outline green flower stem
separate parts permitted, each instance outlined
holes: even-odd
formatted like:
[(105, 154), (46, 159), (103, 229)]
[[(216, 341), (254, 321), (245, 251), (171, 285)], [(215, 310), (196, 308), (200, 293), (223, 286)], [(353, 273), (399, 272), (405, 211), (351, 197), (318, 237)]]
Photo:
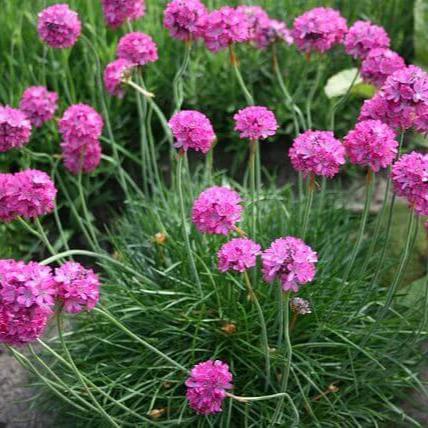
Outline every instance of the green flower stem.
[(251, 235), (254, 240), (258, 239), (257, 238), (257, 226), (258, 222), (257, 219), (258, 215), (257, 202), (257, 195), (256, 172), (256, 167), (257, 145), (257, 141), (250, 141), (249, 152), (249, 167), (250, 184), (251, 206)]
[(40, 220), (36, 217), (34, 221), (35, 225), (36, 225), (36, 229), (35, 229), (25, 220), (21, 217), (17, 217), (18, 221), (25, 227), (25, 229), (33, 235), (37, 237), (46, 247), (53, 256), (57, 253), (51, 244), (40, 222)]
[(182, 371), (187, 373), (188, 369), (183, 366), (147, 342), (132, 332), (119, 321), (114, 317), (106, 311), (96, 307), (94, 311), (102, 315), (108, 319), (119, 328), (128, 335), (138, 342), (151, 351), (155, 353), (160, 357), (171, 364), (178, 369)]
[(253, 97), (251, 93), (248, 89), (245, 83), (240, 70), (238, 60), (235, 53), (232, 43), (229, 47), (230, 61), (231, 64), (235, 73), (237, 80), (246, 100), (247, 104), (251, 106), (255, 104), (254, 98)]
[(110, 425), (115, 427), (120, 428), (120, 427), (112, 417), (106, 412), (101, 404), (97, 400), (88, 386), (79, 370), (75, 364), (73, 359), (69, 351), (63, 336), (61, 315), (59, 311), (56, 317), (57, 321), (57, 327), (60, 340), (65, 354), (70, 363), (71, 367), (73, 371), (98, 410), (99, 412), (109, 424)]
[(270, 395), (255, 397), (237, 396), (233, 394), (229, 393), (226, 392), (226, 396), (230, 398), (238, 401), (244, 403), (268, 400), (276, 398), (285, 397), (289, 396), (290, 395), (284, 392), (283, 392)]
[(183, 234), (183, 237), (185, 241), (187, 253), (192, 273), (197, 286), (201, 297), (203, 296), (202, 286), (197, 269), (191, 246), (188, 228), (187, 216), (187, 212), (185, 206), (182, 181), (183, 170), (182, 172), (183, 162), (185, 157), (185, 153), (181, 153), (178, 155), (177, 166), (177, 185), (179, 194), (181, 218)]
[(266, 386), (270, 385), (271, 381), (271, 375), (270, 352), (268, 338), (267, 327), (265, 319), (262, 308), (255, 292), (253, 288), (247, 271), (244, 271), (243, 275), (246, 286), (248, 290), (250, 301), (253, 301), (256, 306), (257, 312), (258, 312), (261, 329), (262, 337), (262, 341), (264, 349), (265, 360), (266, 382)]
[(311, 129), (313, 125), (312, 120), (312, 112), (311, 112), (313, 100), (315, 96), (315, 94), (318, 89), (324, 69), (324, 63), (320, 60), (318, 63), (315, 79), (310, 91), (308, 95), (306, 103), (307, 129)]
[(304, 240), (306, 235), (309, 223), (310, 216), (311, 210), (313, 203), (315, 187), (315, 177), (312, 173), (308, 179), (308, 180), (306, 200), (305, 208), (303, 218), (301, 235), (303, 240)]
[[(290, 371), (292, 359), (292, 346), (290, 336), (290, 292), (283, 292), (282, 295), (284, 314), (284, 342), (286, 346), (286, 359), (285, 366), (283, 370), (281, 382), (281, 386), (280, 390), (283, 394), (287, 392)], [(276, 423), (281, 416), (284, 404), (284, 400), (282, 398), (278, 403), (274, 413), (273, 419), (273, 423)]]
[(272, 51), (273, 69), (275, 74), (278, 81), (279, 86), (285, 98), (287, 107), (290, 111), (292, 115), (295, 131), (295, 136), (299, 135), (301, 129), (305, 130), (307, 128), (304, 116), (301, 110), (295, 103), (285, 83), (280, 70), (278, 58), (277, 53), (277, 45), (275, 42), (272, 46)]
[(174, 114), (180, 111), (184, 101), (184, 85), (183, 78), (189, 66), (192, 47), (192, 41), (185, 41), (185, 52), (183, 62), (177, 72), (174, 78), (173, 86), (175, 105)]

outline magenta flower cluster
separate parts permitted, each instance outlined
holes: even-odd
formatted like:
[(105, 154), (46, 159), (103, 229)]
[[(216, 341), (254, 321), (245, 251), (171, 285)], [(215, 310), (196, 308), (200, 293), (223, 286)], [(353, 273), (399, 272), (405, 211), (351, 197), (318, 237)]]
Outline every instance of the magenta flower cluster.
[(309, 53), (313, 51), (321, 52), (325, 52), (331, 49), (334, 45), (342, 43), (347, 32), (347, 24), (345, 19), (341, 16), (339, 12), (331, 8), (317, 7), (306, 12), (295, 19), (292, 31), (292, 36), (295, 43), (299, 50)]
[(119, 42), (117, 50), (117, 54), (118, 58), (127, 60), (136, 65), (142, 66), (150, 62), (154, 62), (158, 60), (158, 54), (156, 45), (150, 36), (141, 32), (131, 32), (122, 37)]
[(104, 83), (107, 90), (110, 94), (117, 97), (122, 98), (124, 94), (123, 81), (130, 77), (135, 66), (133, 63), (128, 60), (124, 59), (117, 59), (107, 65), (104, 71)]
[(392, 180), (395, 193), (399, 196), (406, 198), (411, 206), (415, 209), (418, 214), (428, 216), (428, 154), (423, 154), (415, 152), (404, 155), (393, 165), (392, 172)]
[(205, 154), (210, 150), (216, 138), (214, 130), (210, 121), (207, 116), (197, 111), (189, 110), (184, 110), (177, 113), (169, 120), (169, 127), (170, 127), (176, 142), (174, 146), (184, 151), (192, 150), (199, 151)]
[(79, 37), (81, 32), (81, 23), (78, 15), (75, 11), (71, 10), (67, 4), (56, 4), (45, 9), (38, 15), (38, 32), (41, 40), (51, 47), (60, 49), (72, 47)]
[(26, 116), (31, 123), (31, 125), (38, 128), (42, 126), (45, 122), (49, 121), (53, 118), (58, 106), (58, 97), (57, 93), (48, 91), (48, 89), (42, 86), (34, 86), (26, 89), (24, 92), (20, 101), (20, 109)]
[(5, 152), (15, 148), (21, 148), (29, 142), (31, 134), (31, 124), (26, 115), (22, 111), (6, 106), (0, 106), (0, 152)]
[(316, 272), (315, 265), (318, 261), (317, 254), (307, 245), (301, 239), (292, 237), (280, 238), (274, 241), (269, 248), (262, 253), (263, 274), (266, 282), (271, 283), (277, 279), (280, 281), (282, 288), (285, 292), (291, 291), (298, 292), (301, 285), (303, 285), (313, 280)]
[(228, 6), (223, 7), (206, 14), (201, 20), (201, 35), (208, 49), (212, 52), (217, 52), (226, 48), (235, 43), (241, 43), (249, 40), (249, 25), (246, 16), (243, 12)]
[(192, 368), (190, 375), (185, 384), (187, 388), (187, 392), (186, 396), (190, 406), (194, 410), (199, 414), (206, 415), (217, 413), (222, 411), (222, 406), (223, 402), (226, 397), (226, 390), (232, 388), (233, 377), (229, 370), (229, 365), (218, 360), (209, 360), (198, 364)]
[(236, 271), (241, 273), (255, 266), (257, 262), (257, 256), (261, 254), (261, 246), (250, 239), (246, 238), (235, 238), (223, 245), (218, 252), (218, 267), (221, 272), (226, 272), (230, 270)]
[(101, 0), (105, 20), (108, 26), (112, 28), (116, 28), (122, 25), (127, 22), (135, 21), (144, 16), (145, 12), (145, 5), (144, 0)]
[(64, 307), (64, 310), (69, 313), (79, 313), (85, 310), (90, 311), (95, 307), (99, 300), (99, 292), (100, 284), (98, 276), (94, 273), (92, 269), (87, 269), (78, 263), (74, 262), (68, 262), (55, 270), (54, 280), (56, 284), (58, 296)]
[(241, 202), (241, 198), (238, 193), (233, 190), (226, 187), (213, 186), (203, 191), (195, 201), (193, 205), (192, 214), (192, 221), (200, 232), (211, 234), (219, 234), (226, 235), (235, 228), (237, 222), (241, 220), (242, 209)]
[(68, 108), (59, 122), (59, 129), (62, 135), (63, 140), (61, 147), (66, 168), (74, 174), (82, 172), (87, 173), (92, 172), (99, 165), (101, 157), (101, 146), (99, 141), (103, 128), (103, 118), (91, 107), (84, 104), (75, 104)]
[(235, 130), (239, 132), (242, 139), (249, 139), (253, 141), (258, 140), (262, 140), (274, 135), (279, 127), (275, 115), (268, 108), (259, 106), (252, 106), (241, 110), (234, 116), (235, 124)]
[(305, 176), (312, 175), (323, 176), (331, 178), (338, 173), (341, 165), (345, 164), (345, 149), (340, 141), (335, 138), (333, 132), (329, 131), (315, 131), (309, 130), (297, 137), (294, 141), (292, 146), (289, 151), (289, 156), (293, 166), (296, 170), (302, 172)]
[(393, 74), (393, 73), (406, 67), (404, 60), (399, 54), (389, 49), (378, 48), (370, 51), (366, 56), (361, 65), (361, 75), (364, 80), (378, 87), (382, 87), (388, 77)]
[(365, 59), (371, 50), (379, 48), (389, 48), (390, 44), (390, 40), (388, 35), (385, 30), (381, 27), (373, 24), (369, 21), (356, 21), (350, 28), (346, 35), (344, 42), (346, 52), (355, 58)]
[(200, 0), (172, 0), (167, 6), (164, 12), (164, 25), (169, 31), (171, 36), (179, 40), (187, 41), (197, 39), (201, 34), (201, 19), (207, 14), (207, 10)]
[(28, 169), (28, 170), (13, 174), (0, 174), (0, 220), (7, 222), (13, 221), (19, 217), (27, 219), (35, 218), (52, 212), (55, 206), (55, 201), (57, 190), (54, 184), (48, 175), (41, 171)]
[(397, 153), (398, 144), (395, 133), (389, 126), (378, 120), (368, 120), (357, 123), (356, 127), (348, 133), (344, 139), (344, 144), (347, 155), (353, 164), (369, 167), (372, 171), (377, 172), (381, 169), (390, 166), (395, 158)]

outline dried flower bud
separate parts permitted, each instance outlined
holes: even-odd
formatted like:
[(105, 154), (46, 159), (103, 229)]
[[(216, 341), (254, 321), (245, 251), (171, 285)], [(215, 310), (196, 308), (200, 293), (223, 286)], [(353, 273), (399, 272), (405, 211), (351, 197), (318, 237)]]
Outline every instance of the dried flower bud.
[(168, 239), (166, 234), (162, 232), (159, 232), (155, 234), (153, 238), (153, 242), (158, 245), (161, 246), (166, 244), (167, 240)]
[(167, 409), (165, 408), (161, 408), (159, 409), (155, 409), (151, 410), (148, 414), (149, 417), (153, 419), (158, 419), (164, 415), (166, 413)]
[(312, 308), (311, 310), (310, 302), (305, 299), (297, 297), (296, 298), (292, 298), (290, 302), (292, 311), (299, 315), (304, 315), (312, 313)]
[(229, 335), (235, 334), (237, 329), (236, 324), (232, 323), (227, 323), (229, 324), (225, 324), (221, 329), (223, 332)]

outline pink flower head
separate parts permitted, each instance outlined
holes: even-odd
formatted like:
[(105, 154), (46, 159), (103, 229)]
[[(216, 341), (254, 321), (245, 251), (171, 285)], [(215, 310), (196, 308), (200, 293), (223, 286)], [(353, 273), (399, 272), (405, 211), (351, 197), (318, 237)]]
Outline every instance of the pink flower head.
[(270, 19), (266, 22), (263, 22), (259, 27), (257, 32), (255, 36), (255, 45), (260, 49), (265, 49), (274, 43), (280, 41), (284, 41), (289, 45), (293, 44), (293, 38), (290, 31), (287, 27), (285, 23), (274, 19)]
[(371, 120), (380, 120), (387, 124), (392, 125), (392, 124), (388, 116), (388, 104), (386, 100), (382, 91), (379, 91), (370, 99), (364, 101), (363, 105), (361, 109), (358, 121)]
[(5, 152), (14, 148), (19, 148), (25, 145), (29, 142), (31, 134), (31, 124), (24, 113), (22, 111), (6, 106), (0, 106), (0, 152)]
[(0, 343), (5, 343), (11, 345), (20, 345), (34, 341), (42, 335), (45, 329), (54, 305), (54, 300), (56, 296), (56, 290), (50, 268), (33, 262), (27, 264), (11, 260), (0, 260)]
[(75, 104), (70, 107), (64, 112), (63, 116), (59, 122), (59, 129), (65, 141), (69, 143), (81, 144), (84, 139), (97, 140), (101, 136), (104, 124), (101, 115), (90, 106), (83, 104)]
[(68, 262), (55, 270), (55, 274), (54, 279), (58, 289), (58, 296), (63, 302), (65, 311), (69, 313), (78, 313), (85, 310), (90, 311), (95, 307), (99, 300), (99, 292), (100, 284), (98, 276), (91, 269), (87, 269), (78, 263), (72, 262)]
[(390, 39), (383, 27), (372, 24), (370, 21), (356, 21), (350, 28), (344, 40), (345, 48), (346, 52), (356, 58), (364, 59), (372, 49), (383, 48), (389, 48), (390, 44)]
[(274, 135), (279, 127), (274, 113), (265, 107), (259, 106), (251, 106), (241, 110), (234, 116), (235, 124), (235, 130), (240, 133), (240, 138), (244, 139), (257, 140), (262, 139), (262, 140)]
[(111, 95), (121, 98), (124, 96), (123, 80), (129, 78), (135, 66), (133, 63), (125, 59), (118, 59), (108, 64), (104, 71), (104, 83), (107, 90)]
[(398, 144), (395, 133), (389, 126), (378, 120), (368, 120), (357, 123), (355, 129), (350, 131), (344, 139), (344, 144), (346, 152), (352, 163), (359, 165), (370, 167), (374, 172), (378, 172), (381, 168), (385, 168), (392, 164), (397, 152)]
[(134, 21), (144, 16), (145, 12), (145, 5), (144, 0), (100, 0), (103, 7), (104, 17), (106, 22), (108, 26), (112, 28), (116, 28), (128, 21)]
[(229, 370), (229, 365), (218, 360), (215, 361), (209, 360), (198, 364), (193, 367), (188, 378), (185, 383), (187, 390), (186, 398), (189, 402), (189, 406), (199, 414), (207, 415), (217, 413), (222, 411), (222, 404), (226, 396), (226, 390), (232, 388), (233, 377)]
[(13, 174), (0, 174), (0, 220), (5, 222), (9, 222), (15, 220), (17, 215), (14, 210), (15, 196), (15, 183), (13, 178)]
[(392, 172), (392, 180), (395, 192), (398, 196), (407, 198), (412, 207), (421, 215), (428, 215), (428, 154), (423, 154), (415, 152), (411, 152), (411, 153), (404, 155), (393, 165)]
[(203, 114), (197, 111), (185, 110), (174, 115), (169, 121), (169, 125), (176, 140), (175, 147), (180, 148), (186, 151), (190, 149), (197, 151), (200, 151), (205, 154), (211, 149), (216, 137), (210, 120)]
[(120, 39), (118, 46), (117, 53), (119, 58), (127, 60), (134, 64), (142, 66), (150, 62), (154, 62), (158, 60), (157, 46), (150, 36), (141, 32), (133, 32), (127, 34)]
[(50, 177), (43, 171), (29, 169), (15, 174), (10, 181), (11, 185), (9, 196), (9, 209), (14, 219), (18, 216), (22, 217), (26, 219), (34, 218), (51, 213), (54, 209), (57, 190)]
[(342, 17), (338, 11), (330, 8), (319, 7), (310, 10), (295, 19), (292, 31), (292, 36), (296, 45), (300, 50), (308, 53), (312, 51), (325, 52), (329, 50), (336, 44), (342, 43), (347, 30), (346, 20)]
[(401, 56), (395, 52), (388, 49), (380, 49), (374, 49), (369, 52), (362, 63), (361, 68), (361, 74), (364, 80), (375, 85), (375, 86), (380, 87), (384, 84), (387, 78), (396, 71), (406, 67), (405, 63)]
[(192, 220), (199, 231), (203, 233), (227, 235), (241, 219), (242, 210), (241, 199), (238, 193), (226, 187), (213, 186), (203, 191), (195, 201), (193, 206), (192, 215)]
[(257, 265), (256, 264), (257, 257), (260, 253), (261, 249), (260, 245), (249, 239), (245, 238), (235, 238), (222, 246), (218, 253), (218, 267), (221, 272), (232, 270), (239, 272), (243, 272)]
[(80, 172), (85, 173), (91, 173), (100, 165), (102, 150), (99, 140), (91, 139), (84, 139), (78, 144), (73, 140), (69, 142), (62, 142), (61, 145), (62, 153), (65, 167), (73, 174), (78, 175)]
[(58, 97), (57, 93), (48, 91), (45, 87), (41, 86), (28, 87), (24, 92), (20, 102), (20, 109), (27, 117), (33, 126), (40, 127), (46, 122), (52, 119), (58, 106)]
[(38, 32), (41, 39), (49, 46), (53, 48), (68, 48), (73, 46), (81, 34), (81, 23), (78, 15), (75, 11), (71, 10), (67, 4), (57, 4), (44, 9), (38, 16)]
[(171, 0), (168, 4), (164, 12), (164, 25), (169, 31), (172, 37), (177, 38), (175, 39), (186, 41), (195, 39), (200, 36), (200, 29), (201, 19), (207, 14), (207, 10), (200, 0)]
[(201, 28), (201, 35), (208, 49), (213, 52), (217, 52), (228, 47), (229, 46), (234, 43), (241, 43), (249, 40), (249, 29), (248, 22), (243, 12), (231, 7), (225, 6), (221, 8), (205, 15), (201, 20), (200, 26)]
[(305, 176), (312, 174), (331, 178), (338, 173), (341, 165), (345, 164), (345, 149), (339, 140), (335, 138), (333, 132), (327, 131), (316, 131), (308, 130), (295, 139), (292, 146), (289, 151), (289, 156), (293, 166), (297, 170), (303, 172)]
[(397, 71), (388, 77), (382, 89), (383, 96), (387, 103), (388, 114), (392, 126), (407, 129), (414, 125), (416, 120), (420, 114), (426, 112), (428, 101), (428, 74), (420, 68), (415, 66), (410, 66)]
[(312, 281), (314, 279), (316, 271), (315, 264), (318, 260), (317, 255), (313, 250), (300, 239), (292, 237), (280, 238), (274, 241), (269, 248), (262, 253), (263, 271), (264, 278), (268, 283), (272, 283), (276, 278), (280, 281), (283, 291), (291, 291), (298, 292), (300, 286)]

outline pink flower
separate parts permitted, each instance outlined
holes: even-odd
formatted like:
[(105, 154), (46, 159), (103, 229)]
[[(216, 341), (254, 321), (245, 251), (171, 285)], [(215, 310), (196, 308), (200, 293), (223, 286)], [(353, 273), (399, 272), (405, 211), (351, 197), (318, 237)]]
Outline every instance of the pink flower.
[(240, 132), (240, 138), (244, 139), (246, 138), (253, 140), (265, 139), (274, 135), (279, 127), (275, 115), (268, 108), (259, 106), (251, 106), (241, 110), (234, 116), (235, 124), (235, 130)]
[(338, 173), (341, 165), (345, 164), (345, 149), (339, 140), (335, 138), (333, 132), (327, 131), (316, 131), (308, 130), (295, 139), (292, 146), (289, 151), (289, 156), (293, 166), (298, 171), (303, 172), (305, 176), (312, 174), (331, 178)]
[(122, 98), (124, 94), (123, 84), (123, 80), (129, 78), (135, 65), (129, 61), (125, 59), (118, 59), (108, 64), (104, 71), (104, 83), (107, 90), (111, 95), (116, 96)]
[(62, 142), (61, 145), (62, 153), (65, 167), (73, 174), (78, 175), (80, 172), (85, 173), (91, 173), (100, 165), (102, 150), (99, 140), (91, 139), (85, 139), (78, 143), (74, 140), (67, 142)]
[(201, 18), (207, 14), (207, 10), (200, 0), (172, 0), (167, 6), (164, 12), (164, 25), (169, 31), (171, 36), (179, 40), (187, 41), (197, 39), (200, 35), (200, 30)]
[(107, 24), (109, 26), (112, 28), (116, 28), (128, 21), (134, 21), (144, 16), (145, 12), (145, 5), (144, 0), (100, 0), (103, 7), (104, 17)]
[(233, 377), (229, 370), (229, 365), (218, 360), (215, 361), (209, 360), (204, 362), (200, 363), (193, 367), (190, 373), (190, 377), (186, 380), (185, 384), (187, 388), (187, 392), (186, 397), (189, 402), (189, 406), (199, 414), (207, 415), (217, 413), (222, 411), (222, 404), (226, 396), (226, 390), (232, 388)]
[(71, 10), (67, 4), (57, 4), (44, 9), (38, 16), (38, 33), (43, 42), (53, 48), (68, 48), (73, 46), (81, 34), (81, 23), (78, 15), (75, 11)]
[(395, 193), (399, 196), (407, 198), (411, 206), (421, 215), (428, 215), (428, 154), (423, 154), (415, 152), (404, 155), (393, 165), (392, 172), (392, 180)]
[(117, 50), (118, 58), (127, 60), (134, 64), (142, 66), (150, 62), (154, 62), (158, 60), (157, 48), (152, 38), (147, 34), (140, 32), (133, 32), (127, 34), (120, 39)]
[(236, 9), (226, 6), (221, 8), (205, 15), (201, 20), (200, 26), (201, 28), (201, 35), (208, 49), (213, 52), (217, 52), (226, 48), (234, 43), (239, 43), (249, 41), (249, 28), (247, 20), (244, 14)]
[(52, 276), (50, 268), (33, 262), (26, 264), (20, 261), (8, 260), (0, 260), (0, 343), (5, 343), (11, 345), (20, 345), (34, 341), (42, 335), (46, 327), (49, 317), (52, 312), (56, 295), (56, 288)]
[(390, 42), (389, 37), (384, 28), (373, 24), (369, 21), (356, 21), (350, 28), (345, 38), (344, 44), (346, 52), (356, 58), (364, 59), (372, 49), (383, 48), (389, 48)]
[(192, 219), (198, 230), (203, 233), (227, 235), (235, 227), (236, 223), (240, 221), (242, 212), (241, 199), (238, 193), (228, 188), (224, 187), (213, 186), (203, 191), (195, 201), (193, 206), (192, 215)]
[(0, 220), (6, 222), (12, 221), (16, 218), (16, 214), (14, 210), (14, 197), (15, 185), (13, 179), (13, 174), (0, 174)]
[(31, 124), (24, 113), (22, 111), (6, 106), (0, 106), (0, 152), (5, 152), (14, 148), (21, 148), (29, 142), (31, 134)]
[(83, 104), (76, 104), (71, 106), (64, 112), (63, 116), (59, 122), (59, 129), (63, 137), (66, 142), (72, 142), (77, 144), (81, 143), (83, 139), (99, 139), (102, 133), (104, 123), (100, 114), (90, 106)]
[(338, 11), (330, 8), (319, 7), (310, 10), (295, 19), (292, 31), (292, 36), (297, 47), (301, 50), (308, 53), (312, 51), (325, 52), (329, 50), (336, 44), (342, 43), (347, 30), (346, 20), (342, 17)]
[(393, 125), (391, 121), (388, 116), (388, 104), (386, 100), (382, 91), (379, 91), (370, 99), (364, 101), (363, 105), (361, 109), (358, 121), (371, 120), (379, 120), (390, 125)]
[(348, 156), (352, 163), (359, 165), (370, 167), (374, 172), (378, 172), (381, 168), (385, 168), (392, 164), (397, 152), (398, 144), (395, 138), (395, 132), (387, 125), (378, 120), (368, 120), (357, 123), (355, 129), (350, 131), (344, 139), (344, 145)]
[(100, 284), (98, 276), (91, 269), (87, 269), (78, 263), (72, 262), (68, 262), (55, 270), (55, 274), (54, 279), (58, 289), (58, 296), (62, 301), (64, 305), (64, 310), (69, 313), (78, 313), (85, 310), (90, 311), (95, 307), (99, 300), (99, 292)]
[(317, 255), (313, 250), (300, 239), (292, 237), (280, 238), (274, 241), (269, 248), (262, 253), (263, 273), (265, 281), (272, 283), (276, 278), (280, 281), (283, 291), (291, 291), (298, 292), (301, 285), (311, 282), (314, 279), (316, 271), (315, 264), (318, 260)]
[(20, 102), (20, 109), (27, 117), (33, 126), (40, 127), (46, 122), (52, 119), (58, 106), (58, 97), (57, 93), (48, 91), (45, 87), (41, 86), (28, 87), (24, 92)]
[(372, 49), (366, 56), (361, 66), (361, 74), (364, 80), (375, 85), (375, 86), (380, 87), (384, 84), (387, 78), (396, 71), (406, 67), (404, 60), (395, 52), (388, 49), (379, 49)]
[(243, 272), (257, 265), (256, 264), (257, 257), (260, 253), (261, 249), (260, 245), (249, 239), (245, 238), (235, 238), (222, 246), (218, 253), (218, 267), (221, 272), (225, 272), (229, 270), (233, 270), (239, 272)]
[(196, 151), (200, 151), (205, 154), (211, 149), (216, 137), (210, 120), (203, 114), (197, 111), (185, 110), (174, 115), (169, 121), (169, 125), (176, 140), (175, 147), (181, 148), (185, 151), (191, 149)]
[(55, 201), (57, 190), (50, 177), (43, 171), (29, 169), (24, 171), (14, 174), (10, 182), (12, 186), (9, 195), (9, 206), (11, 214), (15, 218), (19, 216), (27, 219), (34, 218), (51, 213), (55, 207)]

